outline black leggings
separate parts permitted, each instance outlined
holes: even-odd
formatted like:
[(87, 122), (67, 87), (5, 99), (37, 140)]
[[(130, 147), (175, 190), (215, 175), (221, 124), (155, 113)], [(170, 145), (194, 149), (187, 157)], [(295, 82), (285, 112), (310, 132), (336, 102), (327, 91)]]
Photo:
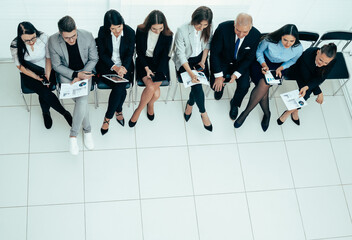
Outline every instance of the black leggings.
[[(202, 84), (197, 84), (192, 86), (191, 87), (191, 91), (189, 97), (189, 99), (187, 103), (191, 106), (193, 106), (195, 102), (199, 108), (199, 112), (202, 113), (206, 112), (205, 107), (205, 99), (204, 92), (202, 86)], [(203, 52), (196, 57), (189, 58), (188, 61), (189, 65), (191, 69), (201, 61), (202, 56)], [(205, 63), (205, 68), (203, 72), (209, 80), (209, 73), (207, 61)], [(182, 65), (179, 70), (179, 74), (180, 73), (187, 71), (185, 70)]]
[(51, 84), (49, 87), (45, 86), (39, 81), (28, 76), (20, 72), (21, 76), (21, 80), (23, 84), (24, 84), (26, 88), (30, 89), (39, 95), (39, 102), (43, 113), (49, 113), (49, 111), (50, 107), (51, 107), (61, 114), (64, 115), (66, 112), (65, 108), (63, 107), (55, 94), (50, 90), (52, 85), (55, 81), (55, 74), (52, 70), (51, 74), (50, 79)]

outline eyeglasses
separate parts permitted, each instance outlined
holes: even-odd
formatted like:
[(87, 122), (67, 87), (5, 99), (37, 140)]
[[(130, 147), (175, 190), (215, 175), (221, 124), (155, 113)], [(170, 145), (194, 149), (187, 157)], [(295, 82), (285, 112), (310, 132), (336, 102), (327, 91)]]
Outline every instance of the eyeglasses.
[(69, 41), (74, 40), (77, 36), (77, 34), (72, 35), (74, 36), (68, 37), (64, 37), (63, 36), (64, 40)]
[(37, 37), (36, 36), (28, 40), (22, 40), (26, 43), (34, 42), (33, 43), (36, 41)]

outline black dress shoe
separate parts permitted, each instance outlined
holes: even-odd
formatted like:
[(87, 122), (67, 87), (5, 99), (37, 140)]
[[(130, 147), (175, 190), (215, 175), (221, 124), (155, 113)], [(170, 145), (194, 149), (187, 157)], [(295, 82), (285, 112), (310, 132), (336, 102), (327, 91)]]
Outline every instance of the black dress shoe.
[(271, 113), (269, 113), (269, 116), (264, 115), (261, 123), (261, 126), (264, 132), (268, 129), (269, 126)]
[(147, 118), (151, 121), (153, 121), (155, 116), (154, 114), (150, 115), (147, 111)]
[(222, 98), (224, 90), (224, 86), (221, 91), (214, 91), (214, 97), (216, 100), (220, 100)]
[(64, 115), (63, 115), (70, 127), (71, 126), (72, 128), (72, 114), (71, 116), (70, 112), (66, 111)]
[(238, 107), (233, 105), (232, 105), (230, 110), (229, 115), (232, 120), (236, 120), (236, 119), (238, 115)]
[(46, 113), (43, 113), (44, 124), (47, 129), (50, 129), (52, 126), (52, 119), (50, 113), (50, 112)]
[[(212, 132), (213, 128), (212, 124), (211, 124), (207, 126), (204, 124), (203, 123), (204, 128), (209, 131)], [(202, 114), (201, 117), (203, 120)]]
[(283, 116), (287, 111), (287, 110), (282, 113), (282, 114), (277, 120), (278, 125), (281, 125), (285, 122), (281, 121), (281, 118), (280, 120), (281, 116)]
[(124, 126), (125, 124), (125, 120), (123, 119), (121, 120), (117, 119), (117, 117), (122, 115), (122, 112), (118, 113), (116, 112), (115, 116), (116, 114), (116, 120), (120, 125)]
[(297, 120), (293, 119), (293, 117), (291, 113), (291, 118), (293, 122), (297, 125), (300, 125), (300, 121), (298, 118)]
[[(108, 132), (109, 128), (105, 129), (101, 128), (100, 130), (102, 135), (104, 135)], [(105, 117), (104, 120), (103, 124), (107, 123), (109, 126), (110, 120), (111, 119), (107, 120)]]
[(131, 127), (131, 128), (135, 126), (137, 122), (136, 120), (136, 122), (132, 122), (130, 118), (128, 125), (129, 123), (129, 127)]
[(237, 128), (241, 127), (243, 123), (242, 121), (242, 123), (238, 123), (238, 121), (235, 121), (234, 123), (234, 127)]
[[(188, 115), (185, 113), (184, 114), (184, 118), (187, 123), (190, 118), (192, 114), (192, 113)], [(186, 104), (185, 110), (186, 112), (187, 106), (188, 104), (189, 106), (188, 102), (188, 100)]]

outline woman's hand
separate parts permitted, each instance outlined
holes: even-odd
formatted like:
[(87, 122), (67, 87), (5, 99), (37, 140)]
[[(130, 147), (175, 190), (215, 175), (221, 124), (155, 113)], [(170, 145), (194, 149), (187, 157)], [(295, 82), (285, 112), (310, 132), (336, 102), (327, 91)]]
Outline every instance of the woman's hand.
[(205, 68), (205, 63), (201, 61), (201, 62), (198, 63), (198, 65), (200, 65), (204, 70)]
[(283, 68), (281, 65), (280, 67), (276, 69), (276, 76), (280, 77), (281, 78), (282, 77), (282, 73), (280, 72), (284, 69)]
[(192, 72), (192, 74), (190, 74), (191, 80), (193, 83), (197, 83), (200, 81), (196, 78), (198, 77)]
[(305, 87), (301, 88), (299, 93), (300, 97), (304, 97), (306, 95), (306, 91), (310, 88), (307, 86), (303, 86)]
[(265, 62), (261, 64), (262, 66), (262, 74), (264, 74), (265, 75), (269, 69), (266, 63)]
[(122, 66), (118, 67), (119, 66), (114, 66), (113, 69), (116, 73), (118, 75), (121, 77), (122, 77), (127, 73), (127, 69), (126, 68)]
[(151, 79), (151, 76), (154, 76), (153, 72), (148, 68), (150, 67), (145, 67), (146, 73), (147, 73), (147, 77)]
[(39, 81), (42, 81), (44, 79), (42, 78), (38, 75), (36, 75), (35, 79)]
[(323, 98), (323, 93), (322, 93), (318, 94), (318, 95), (316, 99), (316, 102), (320, 104), (324, 103), (323, 102), (324, 96)]

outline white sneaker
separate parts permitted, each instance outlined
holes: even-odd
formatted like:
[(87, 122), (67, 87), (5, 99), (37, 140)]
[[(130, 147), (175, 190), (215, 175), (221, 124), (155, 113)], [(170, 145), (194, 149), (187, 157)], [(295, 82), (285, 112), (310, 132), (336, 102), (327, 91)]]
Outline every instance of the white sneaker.
[(94, 143), (93, 138), (91, 132), (87, 133), (84, 133), (84, 143), (87, 149), (90, 150), (94, 149)]
[(75, 137), (70, 137), (69, 140), (69, 150), (72, 155), (78, 155), (79, 153), (79, 148), (77, 142), (77, 138)]

